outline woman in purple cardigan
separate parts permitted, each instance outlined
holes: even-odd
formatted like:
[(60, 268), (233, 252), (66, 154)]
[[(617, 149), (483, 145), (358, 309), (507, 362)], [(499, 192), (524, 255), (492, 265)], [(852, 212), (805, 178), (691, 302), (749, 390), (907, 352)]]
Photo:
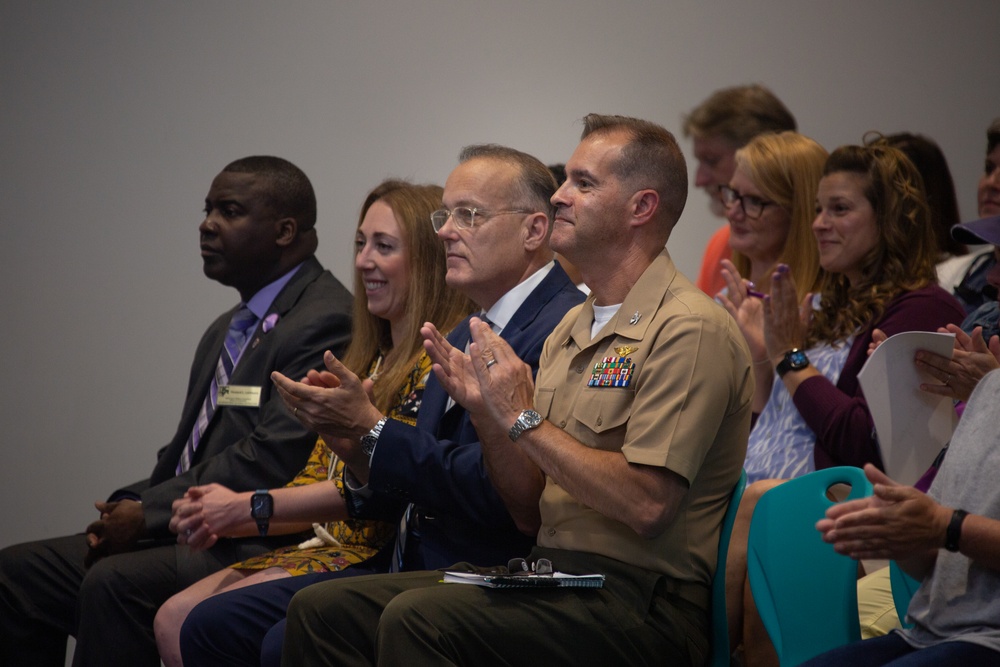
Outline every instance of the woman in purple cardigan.
[[(882, 465), (871, 416), (857, 378), (866, 358), (873, 331), (877, 328), (889, 336), (909, 330), (932, 331), (963, 319), (963, 310), (954, 298), (936, 284), (935, 265), (938, 251), (919, 173), (906, 156), (880, 139), (862, 146), (844, 146), (834, 151), (827, 160), (817, 194), (817, 215), (812, 225), (824, 274), (819, 293), (797, 300), (795, 282), (782, 265), (771, 276), (770, 294), (757, 304), (742, 284), (731, 299), (738, 311), (762, 310), (760, 317), (737, 317), (752, 348), (758, 378), (753, 411), (760, 414), (752, 431), (745, 465), (750, 481), (764, 480), (748, 487), (734, 527), (726, 581), (733, 614), (739, 618), (745, 580), (746, 540), (753, 508), (762, 493), (785, 479), (835, 465)], [(762, 646), (769, 653), (769, 643), (753, 614), (746, 614), (743, 636), (748, 659)]]
[(762, 310), (761, 318), (743, 318), (748, 341), (758, 341), (753, 350), (758, 382), (753, 404), (759, 416), (751, 435), (746, 464), (750, 480), (791, 478), (813, 470), (838, 465), (882, 464), (869, 411), (857, 378), (876, 327), (889, 336), (904, 331), (931, 331), (962, 320), (961, 306), (936, 283), (935, 266), (937, 247), (918, 171), (901, 152), (879, 140), (864, 146), (844, 146), (833, 152), (826, 162), (817, 197), (817, 215), (812, 225), (824, 274), (819, 293), (798, 301), (794, 280), (782, 265), (771, 276), (770, 296), (753, 305), (744, 288), (735, 307)]

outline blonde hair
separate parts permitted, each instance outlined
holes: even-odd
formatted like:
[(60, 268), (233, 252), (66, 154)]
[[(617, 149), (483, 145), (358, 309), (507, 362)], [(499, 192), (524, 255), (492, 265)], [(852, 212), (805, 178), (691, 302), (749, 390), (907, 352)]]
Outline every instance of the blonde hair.
[[(790, 222), (787, 237), (777, 262), (787, 264), (797, 287), (799, 299), (819, 288), (821, 272), (817, 244), (810, 226), (815, 216), (815, 204), (818, 186), (828, 154), (819, 143), (794, 131), (786, 131), (779, 134), (765, 134), (757, 136), (735, 153), (735, 163), (748, 177), (760, 191), (764, 198), (774, 202), (789, 214)], [(750, 275), (750, 260), (744, 254), (733, 251), (733, 261), (742, 276)]]
[(360, 272), (355, 270), (352, 339), (343, 359), (345, 365), (358, 375), (365, 375), (379, 354), (384, 355), (373, 390), (375, 406), (385, 414), (396, 403), (399, 390), (424, 350), (419, 330), (425, 321), (433, 322), (442, 331), (449, 330), (476, 308), (470, 300), (445, 284), (446, 264), (444, 246), (434, 231), (430, 219), (431, 213), (441, 206), (443, 189), (435, 185), (414, 185), (405, 181), (390, 179), (381, 183), (368, 194), (360, 212), (358, 223), (359, 228), (369, 208), (377, 201), (382, 201), (390, 207), (399, 225), (409, 273), (406, 308), (410, 315), (400, 347), (393, 347), (389, 322), (370, 313)]

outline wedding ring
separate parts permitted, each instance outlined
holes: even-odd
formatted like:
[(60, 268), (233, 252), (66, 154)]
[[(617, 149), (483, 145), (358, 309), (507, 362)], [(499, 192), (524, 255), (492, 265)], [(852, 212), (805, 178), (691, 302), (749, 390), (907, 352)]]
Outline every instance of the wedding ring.
[(491, 358), (490, 360), (486, 362), (486, 368), (488, 369), (492, 366), (497, 364), (498, 363), (496, 359), (495, 358)]
[(293, 416), (296, 417), (297, 417), (297, 415), (298, 407), (294, 407), (296, 408), (293, 408)]
[(188, 538), (190, 538), (192, 534), (192, 529), (187, 529), (185, 532), (185, 536)]

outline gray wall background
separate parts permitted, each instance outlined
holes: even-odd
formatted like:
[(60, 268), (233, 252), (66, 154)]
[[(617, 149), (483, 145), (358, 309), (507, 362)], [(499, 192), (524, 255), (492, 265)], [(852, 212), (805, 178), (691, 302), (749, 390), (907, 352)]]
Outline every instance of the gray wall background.
[[(965, 218), (975, 216), (975, 185), (983, 163), (986, 125), (1000, 113), (1000, 63), (994, 52), (1000, 7), (994, 0), (943, 2), (907, 0), (825, 2), (764, 0), (752, 3), (559, 0), (479, 3), (455, 0), (416, 2), (67, 2), (8, 0), (0, 4), (0, 345), (0, 506), (4, 507), (0, 545), (81, 530), (96, 516), (92, 502), (151, 471), (155, 452), (175, 430), (193, 349), (208, 322), (239, 297), (202, 276), (197, 240), (202, 202), (213, 176), (231, 159), (257, 153), (279, 154), (300, 165), (313, 180), (320, 202), (320, 259), (349, 285), (352, 231), (362, 197), (387, 175), (442, 183), (464, 144), (490, 141), (513, 145), (549, 162), (566, 160), (577, 142), (582, 115), (595, 110), (654, 119), (679, 134), (681, 115), (717, 88), (756, 80), (768, 84), (797, 115), (801, 130), (829, 148), (859, 141), (866, 130), (922, 132), (938, 140), (951, 162)], [(707, 236), (717, 227), (700, 192), (694, 192), (669, 247), (683, 271), (694, 274)]]

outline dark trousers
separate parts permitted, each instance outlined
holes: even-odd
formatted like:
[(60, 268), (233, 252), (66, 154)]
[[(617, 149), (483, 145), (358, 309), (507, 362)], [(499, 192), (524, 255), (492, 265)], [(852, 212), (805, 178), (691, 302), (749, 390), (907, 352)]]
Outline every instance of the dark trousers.
[[(608, 577), (603, 589), (492, 590), (469, 585), (440, 583), (440, 571), (369, 576), (323, 583), (301, 590), (289, 606), (283, 657), (284, 664), (307, 667), (315, 665), (359, 666), (436, 665), (518, 666), (523, 665), (702, 665), (707, 655), (707, 613), (691, 602), (661, 591), (648, 572), (589, 554), (585, 561)], [(549, 556), (556, 568), (574, 572), (565, 566), (567, 552), (536, 549), (535, 555)]]
[(73, 663), (76, 667), (155, 666), (160, 664), (153, 633), (153, 620), (160, 605), (174, 593), (237, 560), (266, 550), (262, 548), (239, 548), (227, 539), (209, 551), (194, 553), (187, 548), (174, 545), (158, 546), (104, 558), (86, 570), (83, 565), (87, 549), (85, 538), (82, 534), (11, 546), (0, 551), (0, 665), (54, 667), (64, 666), (67, 635), (78, 638)]
[(801, 667), (840, 667), (844, 665), (862, 665), (866, 667), (937, 667), (949, 665), (960, 665), (964, 667), (993, 667), (1000, 664), (1000, 653), (979, 645), (963, 641), (949, 641), (922, 649), (916, 649), (909, 644), (896, 632), (884, 636), (852, 643), (830, 651), (804, 663)]
[(321, 582), (384, 571), (378, 567), (384, 559), (378, 556), (362, 565), (354, 566), (338, 572), (318, 573), (279, 579), (218, 594), (199, 603), (190, 613), (182, 626), (180, 638), (181, 651), (185, 667), (213, 667), (221, 664), (237, 666), (279, 665), (284, 632), (286, 611), (291, 598), (301, 589)]

